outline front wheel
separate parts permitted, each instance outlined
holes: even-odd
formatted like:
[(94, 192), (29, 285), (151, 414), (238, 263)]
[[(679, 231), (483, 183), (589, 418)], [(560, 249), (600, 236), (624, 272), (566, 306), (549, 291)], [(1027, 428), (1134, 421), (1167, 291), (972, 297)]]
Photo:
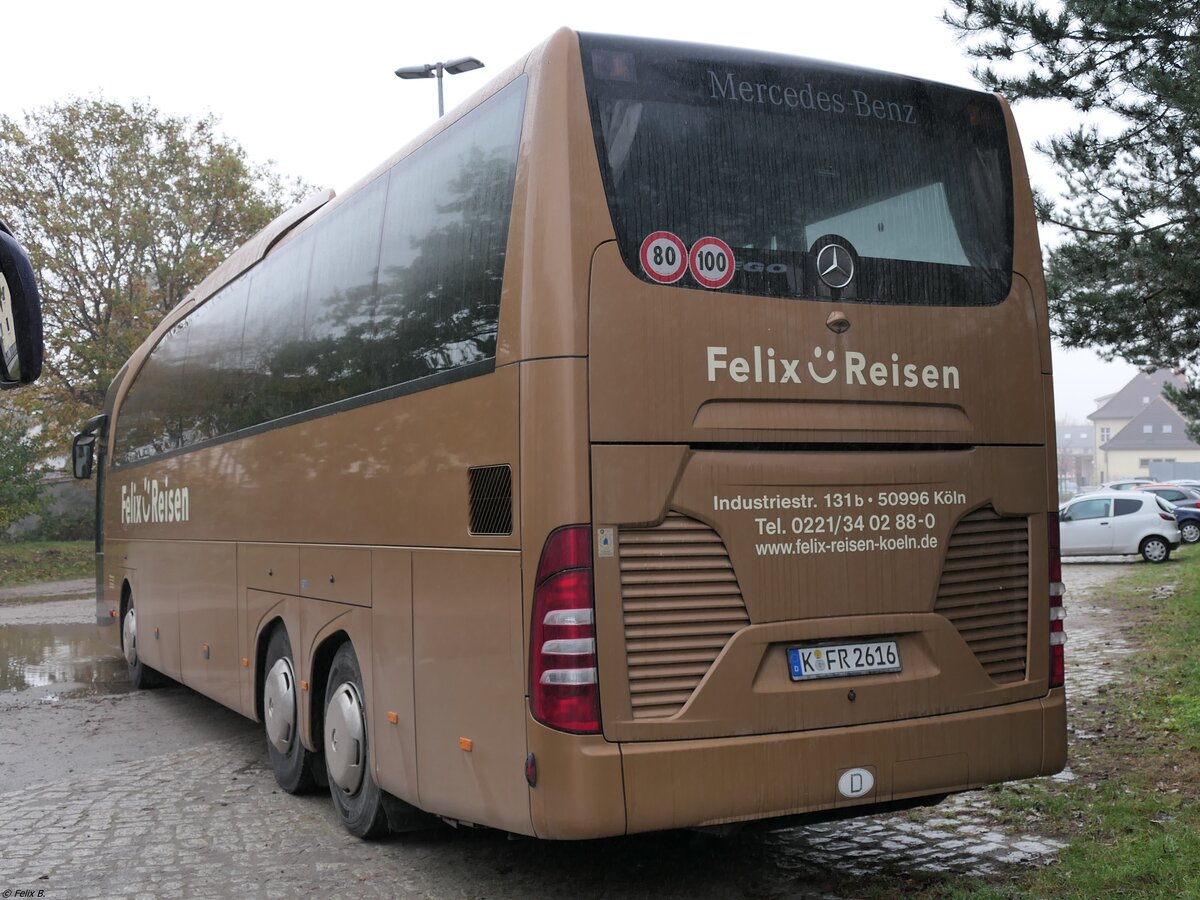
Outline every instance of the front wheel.
[(330, 669), (325, 696), (324, 737), (324, 754), (330, 791), (335, 807), (347, 831), (361, 838), (376, 838), (388, 833), (388, 824), (382, 794), (370, 771), (369, 739), (360, 666), (352, 645), (347, 641), (336, 652)]
[(1168, 560), (1170, 553), (1170, 548), (1167, 542), (1163, 538), (1156, 536), (1152, 536), (1145, 539), (1142, 543), (1140, 550), (1142, 556), (1147, 562), (1156, 563), (1162, 563)]
[(1200, 523), (1193, 521), (1188, 521), (1181, 523), (1180, 528), (1183, 542), (1189, 544), (1195, 543), (1200, 540)]
[(141, 690), (156, 687), (162, 683), (162, 679), (158, 672), (144, 663), (138, 652), (137, 617), (133, 595), (129, 593), (122, 620), (121, 641), (131, 684), (136, 689)]

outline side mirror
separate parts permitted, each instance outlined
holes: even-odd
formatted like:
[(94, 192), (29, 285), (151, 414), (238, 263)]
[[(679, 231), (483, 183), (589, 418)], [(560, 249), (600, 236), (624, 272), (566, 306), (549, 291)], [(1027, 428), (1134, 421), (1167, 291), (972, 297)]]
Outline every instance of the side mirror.
[(39, 297), (33, 269), (24, 250), (13, 237), (4, 224), (0, 222), (0, 388), (11, 388), (33, 382), (39, 376), (42, 365), (42, 324)]
[(96, 443), (99, 436), (103, 434), (104, 426), (107, 420), (107, 415), (100, 415), (88, 420), (82, 432), (75, 436), (72, 445), (72, 473), (75, 479), (89, 479), (92, 475), (94, 464)]
[(73, 476), (77, 479), (90, 479), (93, 470), (96, 435), (79, 434), (73, 439), (72, 451)]

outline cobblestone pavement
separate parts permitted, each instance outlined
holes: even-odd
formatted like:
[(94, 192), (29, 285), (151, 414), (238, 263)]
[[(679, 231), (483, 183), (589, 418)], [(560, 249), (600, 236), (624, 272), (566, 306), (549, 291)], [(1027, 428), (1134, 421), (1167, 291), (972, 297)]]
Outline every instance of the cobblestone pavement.
[[(349, 893), (363, 897), (729, 897), (831, 897), (847, 888), (834, 876), (881, 875), (902, 879), (924, 872), (946, 871), (993, 875), (1052, 860), (1061, 842), (1000, 826), (985, 791), (961, 795), (927, 811), (716, 839), (688, 832), (569, 844), (516, 840), (485, 830), (445, 830), (364, 843), (344, 833), (326, 796), (292, 797), (279, 791), (270, 772), (259, 727), (181, 687), (150, 692), (58, 691), (54, 683), (0, 694), (0, 897), (8, 890), (45, 891), (44, 897), (287, 897)], [(1129, 652), (1110, 610), (1091, 591), (1127, 568), (1120, 564), (1068, 564), (1068, 688), (1072, 705), (1091, 697), (1111, 678), (1112, 661)], [(0, 631), (34, 627), (10, 622), (11, 606), (0, 607)], [(71, 601), (37, 621), (60, 619)], [(21, 623), (31, 606), (21, 605)]]

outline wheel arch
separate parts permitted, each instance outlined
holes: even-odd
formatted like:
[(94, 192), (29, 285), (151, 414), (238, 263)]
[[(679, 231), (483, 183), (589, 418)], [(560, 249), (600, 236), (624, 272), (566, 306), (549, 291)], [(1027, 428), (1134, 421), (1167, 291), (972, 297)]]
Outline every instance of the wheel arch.
[[(276, 629), (281, 628), (287, 633), (287, 626), (282, 614), (276, 614), (265, 619), (258, 632), (255, 645), (255, 656), (254, 708), (256, 721), (262, 722), (264, 714), (263, 705), (263, 692), (266, 675), (265, 667), (268, 645)], [(288, 633), (289, 644), (291, 644), (291, 635)], [(293, 658), (295, 652), (293, 648)]]

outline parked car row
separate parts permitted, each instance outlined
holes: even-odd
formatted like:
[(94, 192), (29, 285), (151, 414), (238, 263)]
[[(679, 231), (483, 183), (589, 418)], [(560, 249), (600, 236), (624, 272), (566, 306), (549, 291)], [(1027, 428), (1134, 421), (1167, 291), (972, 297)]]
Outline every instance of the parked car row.
[(1062, 556), (1071, 556), (1140, 554), (1149, 562), (1165, 562), (1180, 545), (1200, 542), (1200, 485), (1192, 483), (1159, 483), (1147, 478), (1133, 478), (1108, 482), (1100, 488), (1076, 495), (1061, 506), (1059, 517)]
[(1146, 561), (1156, 563), (1165, 562), (1182, 541), (1181, 530), (1172, 505), (1154, 494), (1140, 491), (1108, 490), (1076, 497), (1061, 507), (1059, 515), (1061, 556), (1079, 556), (1141, 554)]

